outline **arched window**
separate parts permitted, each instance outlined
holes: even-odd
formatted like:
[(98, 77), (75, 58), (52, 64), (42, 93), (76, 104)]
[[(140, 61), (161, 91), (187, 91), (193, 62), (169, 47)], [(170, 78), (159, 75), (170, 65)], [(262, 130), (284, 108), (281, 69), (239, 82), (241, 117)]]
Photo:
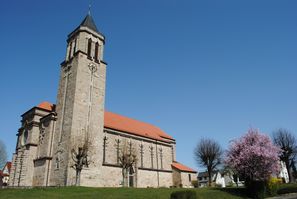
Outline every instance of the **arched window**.
[(21, 144), (23, 147), (26, 143), (28, 138), (28, 131), (26, 130), (25, 129), (22, 136)]
[(98, 54), (99, 44), (100, 43), (96, 42), (95, 47), (95, 53), (94, 57), (95, 61), (98, 61)]
[(77, 45), (77, 39), (75, 39), (74, 46), (73, 54), (75, 54)]
[(91, 58), (91, 53), (92, 43), (92, 39), (90, 39), (92, 38), (88, 39), (88, 45), (87, 54), (88, 58)]
[(68, 59), (70, 59), (72, 55), (72, 42), (70, 42), (69, 52), (68, 57)]

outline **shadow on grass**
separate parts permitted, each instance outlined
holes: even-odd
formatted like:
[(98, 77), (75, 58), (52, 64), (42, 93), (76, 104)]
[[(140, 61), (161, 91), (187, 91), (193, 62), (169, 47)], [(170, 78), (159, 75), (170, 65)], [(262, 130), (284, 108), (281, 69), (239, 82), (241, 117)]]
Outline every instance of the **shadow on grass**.
[(228, 188), (215, 188), (221, 191), (223, 191), (232, 195), (237, 196), (244, 198), (250, 198), (247, 196), (246, 189), (243, 187), (232, 187)]

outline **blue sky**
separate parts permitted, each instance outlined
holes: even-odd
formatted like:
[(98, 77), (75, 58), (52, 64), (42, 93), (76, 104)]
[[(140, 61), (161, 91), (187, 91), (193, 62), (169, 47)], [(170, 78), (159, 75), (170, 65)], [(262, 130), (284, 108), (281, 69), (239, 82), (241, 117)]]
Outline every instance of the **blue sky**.
[[(106, 106), (107, 110), (154, 124), (173, 136), (177, 142), (177, 160), (194, 168), (198, 168), (193, 157), (194, 147), (201, 138), (215, 139), (226, 149), (229, 141), (244, 134), (249, 127), (255, 127), (268, 134), (280, 127), (290, 129), (297, 137), (297, 1), (252, 0), (248, 1), (228, 0), (209, 0), (205, 1), (195, 0), (150, 0), (104, 1), (98, 0), (92, 2), (92, 15), (99, 29), (106, 37), (104, 60), (108, 63), (107, 77)], [(6, 144), (10, 158), (15, 148), (17, 131), (20, 126), (20, 115), (32, 107), (45, 100), (55, 103), (57, 92), (60, 64), (65, 56), (67, 35), (78, 26), (87, 13), (89, 1), (76, 0), (72, 1), (1, 0), (0, 15), (1, 22), (0, 47), (0, 88), (1, 96), (0, 135)]]

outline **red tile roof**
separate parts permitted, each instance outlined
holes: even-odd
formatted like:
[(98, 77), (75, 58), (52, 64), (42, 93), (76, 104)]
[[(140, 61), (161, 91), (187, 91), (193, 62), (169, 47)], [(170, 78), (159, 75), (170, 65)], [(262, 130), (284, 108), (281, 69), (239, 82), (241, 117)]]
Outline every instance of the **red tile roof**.
[(52, 104), (48, 102), (44, 101), (45, 102), (40, 103), (37, 107), (50, 111), (53, 111), (54, 109), (54, 104)]
[[(151, 138), (156, 140), (168, 142), (168, 138), (170, 140), (175, 140), (159, 128), (150, 124), (133, 119), (117, 114), (110, 112), (105, 111), (104, 118), (104, 127), (107, 128), (115, 130), (122, 131), (127, 133), (136, 135), (144, 137)], [(48, 102), (41, 102), (37, 107), (50, 111), (54, 111), (54, 107), (55, 105)]]
[(113, 129), (126, 132), (132, 134), (150, 138), (158, 140), (165, 141), (168, 139), (172, 140), (173, 138), (167, 134), (159, 128), (150, 124), (133, 119), (117, 114), (109, 112), (105, 112), (104, 117), (104, 127), (107, 128)]
[(170, 165), (173, 165), (171, 166), (178, 170), (186, 172), (192, 172), (193, 174), (193, 172), (197, 173), (198, 172), (194, 170), (178, 162), (174, 162)]

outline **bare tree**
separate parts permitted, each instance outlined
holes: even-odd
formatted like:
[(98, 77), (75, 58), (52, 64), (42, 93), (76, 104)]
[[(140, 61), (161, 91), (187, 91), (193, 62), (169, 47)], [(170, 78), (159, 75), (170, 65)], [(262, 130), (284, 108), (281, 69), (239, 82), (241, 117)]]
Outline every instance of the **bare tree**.
[(137, 158), (137, 154), (136, 150), (133, 146), (131, 141), (129, 142), (125, 141), (121, 148), (120, 149), (119, 162), (120, 167), (121, 165), (122, 171), (123, 185), (124, 187), (128, 187), (128, 176), (131, 169), (136, 166)]
[(293, 163), (297, 153), (297, 142), (295, 137), (291, 132), (286, 129), (284, 129), (280, 128), (273, 133), (273, 141), (275, 145), (279, 146), (282, 150), (281, 157), (280, 155), (280, 160), (284, 162), (286, 166), (289, 176), (289, 181), (292, 182), (293, 180), (292, 171), (291, 173), (292, 163)]
[(90, 143), (88, 138), (86, 138), (82, 146), (77, 146), (77, 149), (73, 149), (71, 150), (72, 156), (72, 160), (73, 158), (74, 163), (72, 166), (72, 168), (74, 168), (76, 172), (76, 180), (75, 185), (78, 186), (80, 185), (80, 180), (81, 172), (84, 166), (87, 167), (89, 166), (90, 161), (88, 158), (88, 154)]
[(222, 151), (221, 147), (216, 141), (209, 139), (201, 139), (198, 143), (194, 151), (194, 155), (195, 159), (199, 165), (205, 166), (207, 168), (208, 176), (208, 183), (211, 187), (212, 177), (211, 175), (215, 169), (221, 162)]
[(0, 170), (4, 167), (7, 161), (7, 156), (6, 147), (3, 141), (1, 139), (0, 141)]

